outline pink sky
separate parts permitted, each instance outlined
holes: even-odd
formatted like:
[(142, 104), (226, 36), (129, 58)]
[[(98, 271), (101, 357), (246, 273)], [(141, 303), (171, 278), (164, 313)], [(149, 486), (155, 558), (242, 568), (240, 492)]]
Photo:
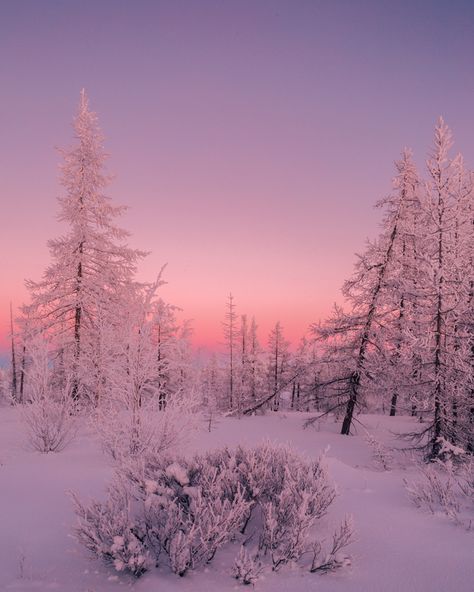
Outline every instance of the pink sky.
[(213, 347), (221, 340), (221, 325), (228, 293), (233, 292), (238, 312), (256, 316), (264, 342), (271, 325), (280, 319), (290, 340), (297, 341), (312, 322), (327, 315), (367, 236), (375, 236), (380, 215), (371, 208), (374, 202), (389, 191), (394, 162), (404, 145), (413, 146), (417, 162), (423, 166), (436, 118), (442, 113), (455, 134), (456, 145), (471, 166), (474, 159), (474, 69), (474, 10), (470, 2), (457, 2), (457, 11), (440, 2), (284, 2), (186, 2), (108, 1), (73, 3), (19, 1), (3, 7), (0, 28), (2, 96), (0, 164), (2, 207), (1, 252), (0, 337), (5, 348), (9, 300), (16, 306), (25, 299), (24, 278), (38, 279), (49, 260), (46, 241), (60, 234), (55, 197), (60, 194), (55, 146), (67, 146), (72, 140), (70, 124), (82, 86), (86, 87), (106, 137), (110, 171), (117, 175), (108, 193), (117, 202), (131, 206), (122, 223), (132, 233), (131, 245), (152, 252), (140, 270), (140, 277), (152, 279), (164, 263), (168, 263), (162, 297), (183, 308), (183, 316), (194, 319), (195, 344)]

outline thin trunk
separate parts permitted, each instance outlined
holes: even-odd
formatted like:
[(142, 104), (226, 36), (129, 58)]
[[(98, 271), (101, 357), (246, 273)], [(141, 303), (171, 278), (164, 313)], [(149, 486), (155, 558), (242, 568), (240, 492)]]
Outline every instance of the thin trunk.
[(20, 381), (19, 398), (19, 402), (22, 403), (24, 402), (24, 396), (25, 376), (26, 354), (26, 345), (23, 345), (22, 351), (22, 355), (20, 371)]
[(17, 383), (17, 379), (16, 356), (15, 345), (13, 323), (12, 304), (10, 301), (10, 318), (11, 340), (11, 359), (12, 371), (11, 392), (12, 398), (14, 402), (18, 402)]
[[(360, 377), (364, 367), (369, 337), (376, 311), (378, 298), (382, 288), (382, 283), (384, 279), (387, 267), (390, 260), (393, 247), (398, 231), (398, 223), (400, 215), (400, 208), (399, 208), (390, 237), (389, 243), (384, 261), (380, 268), (375, 288), (372, 297), (362, 335), (356, 362), (356, 369), (351, 375), (349, 381), (349, 398), (347, 402), (345, 414), (341, 430), (341, 435), (350, 435), (350, 431), (352, 423), (354, 411), (358, 403), (360, 386)], [(403, 204), (403, 195), (401, 202)]]
[(82, 310), (82, 304), (80, 301), (82, 286), (82, 279), (83, 275), (82, 262), (83, 248), (84, 244), (82, 240), (79, 245), (79, 254), (80, 258), (77, 269), (76, 280), (76, 301), (74, 321), (74, 352), (73, 371), (71, 395), (73, 400), (77, 401), (79, 397), (79, 379), (78, 375), (79, 369), (79, 364), (81, 352), (81, 332)]
[[(443, 243), (444, 239), (442, 227), (444, 210), (444, 202), (441, 194), (438, 190), (438, 251), (437, 264), (439, 275), (437, 290), (437, 302), (435, 322), (435, 354), (434, 359), (435, 381), (434, 406), (434, 413), (433, 434), (431, 442), (431, 449), (430, 458), (436, 458), (439, 454), (442, 445), (439, 440), (443, 432), (442, 419), (442, 403), (443, 387), (442, 382), (443, 378), (442, 371), (442, 342), (443, 316), (443, 286), (444, 282), (443, 273)], [(441, 172), (439, 172), (439, 186), (441, 186)]]

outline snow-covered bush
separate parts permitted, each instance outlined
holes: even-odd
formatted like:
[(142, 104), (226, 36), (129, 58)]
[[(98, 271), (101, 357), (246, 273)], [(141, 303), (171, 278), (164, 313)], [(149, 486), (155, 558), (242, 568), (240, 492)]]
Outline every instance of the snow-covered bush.
[(24, 420), (27, 426), (29, 443), (36, 450), (43, 453), (55, 452), (59, 452), (65, 448), (76, 435), (76, 420), (72, 413), (72, 403), (68, 396), (62, 396), (56, 399), (49, 398), (34, 400), (22, 410)]
[(244, 498), (244, 492), (238, 484), (236, 493), (231, 499), (227, 497), (218, 474), (211, 465), (200, 462), (200, 471), (191, 465), (186, 470), (182, 463), (175, 462), (167, 467), (151, 481), (147, 481), (144, 492), (145, 521), (150, 541), (154, 548), (161, 546), (168, 556), (171, 570), (181, 576), (189, 569), (212, 560), (217, 550), (232, 538), (248, 513), (250, 504)]
[(287, 488), (293, 489), (297, 496), (294, 500), (302, 500), (303, 496), (307, 494), (309, 501), (308, 512), (317, 518), (321, 518), (335, 498), (335, 490), (330, 480), (322, 457), (315, 461), (310, 461), (303, 458), (287, 445), (275, 444), (267, 441), (253, 448), (238, 447), (235, 452), (235, 466), (247, 495), (254, 503), (275, 502), (280, 494)]
[(318, 572), (324, 572), (333, 571), (351, 563), (351, 558), (342, 550), (352, 543), (354, 534), (353, 522), (351, 517), (346, 517), (338, 529), (334, 532), (332, 540), (332, 546), (326, 554), (322, 557), (322, 547), (318, 540), (313, 543), (312, 553), (313, 555), (310, 570), (311, 573)]
[(469, 499), (474, 507), (474, 461), (471, 457), (468, 461), (461, 465), (458, 471), (457, 477), (459, 489), (468, 501)]
[[(426, 466), (420, 467), (421, 479), (411, 482), (404, 480), (404, 484), (410, 499), (418, 508), (427, 510), (433, 514), (438, 512), (443, 513), (457, 524), (463, 525), (470, 529), (474, 518), (474, 462), (470, 459), (466, 459), (466, 455), (457, 454), (453, 457), (450, 453), (448, 456), (449, 460), (443, 461), (439, 460)], [(451, 458), (456, 459), (456, 464)]]
[(196, 428), (196, 418), (190, 407), (183, 402), (169, 402), (164, 409), (160, 409), (158, 403), (151, 402), (144, 405), (137, 411), (120, 408), (110, 405), (97, 409), (95, 416), (95, 425), (100, 438), (104, 451), (116, 461), (122, 463), (128, 458), (150, 457), (154, 458), (176, 452), (188, 441), (191, 435)]
[(117, 481), (109, 490), (109, 496), (105, 503), (94, 501), (86, 507), (73, 492), (71, 495), (78, 520), (75, 530), (75, 536), (91, 553), (112, 565), (118, 571), (128, 571), (137, 577), (143, 574), (151, 564), (150, 554), (144, 543), (145, 533), (143, 526), (136, 518), (131, 517), (131, 502), (129, 493), (123, 485)]
[(376, 439), (374, 435), (366, 431), (364, 438), (365, 441), (371, 449), (372, 457), (373, 462), (376, 467), (386, 471), (390, 470), (393, 462), (393, 458), (391, 453), (380, 441)]
[(235, 457), (239, 478), (245, 489), (248, 498), (252, 503), (251, 510), (260, 509), (261, 526), (259, 548), (264, 554), (269, 553), (275, 570), (285, 563), (298, 560), (307, 550), (309, 534), (316, 521), (324, 515), (335, 497), (335, 491), (330, 481), (322, 459), (313, 462), (303, 459), (287, 446), (266, 442), (252, 449), (237, 448)]
[(6, 405), (11, 405), (12, 401), (11, 392), (11, 388), (9, 382), (9, 374), (6, 369), (0, 367), (0, 407)]
[(248, 551), (242, 544), (239, 554), (235, 560), (230, 574), (243, 585), (252, 585), (256, 583), (263, 569), (261, 561), (259, 559), (258, 555), (251, 555)]
[(32, 343), (30, 349), (30, 356), (31, 360), (29, 365), (26, 397), (29, 402), (22, 410), (24, 420), (26, 424), (30, 445), (36, 450), (43, 453), (58, 452), (64, 449), (76, 435), (76, 419), (74, 415), (74, 404), (70, 395), (69, 385), (66, 378), (64, 386), (55, 386), (52, 375), (50, 356), (48, 350), (48, 344), (41, 337), (37, 337)]
[(445, 463), (448, 461), (455, 463), (455, 464), (463, 462), (465, 458), (467, 453), (462, 447), (454, 445), (443, 437), (438, 437), (437, 441), (439, 445), (438, 458), (441, 462)]
[[(182, 576), (189, 570), (212, 560), (219, 548), (233, 539), (241, 539), (250, 520), (260, 554), (269, 556), (274, 570), (289, 562), (296, 562), (311, 550), (312, 528), (325, 513), (336, 495), (322, 460), (308, 461), (299, 456), (287, 446), (273, 445), (267, 442), (253, 448), (238, 447), (234, 452), (226, 448), (205, 453), (189, 459), (158, 454), (124, 458), (118, 470), (118, 481), (111, 490), (109, 500), (104, 504), (95, 503), (86, 509), (76, 499), (76, 510), (83, 526), (77, 538), (99, 557), (113, 562), (116, 568), (124, 566), (138, 576), (141, 569), (130, 569), (130, 558), (113, 555), (129, 547), (117, 547), (117, 537), (134, 537), (144, 546), (139, 549), (139, 558), (153, 557), (155, 564), (162, 553), (172, 572)], [(242, 582), (256, 578), (257, 563), (242, 551), (235, 565), (235, 576)], [(109, 523), (105, 517), (112, 513), (116, 515)]]
[(410, 483), (405, 479), (405, 487), (411, 500), (417, 507), (427, 509), (433, 514), (439, 510), (443, 511), (446, 515), (456, 521), (459, 510), (459, 505), (455, 491), (456, 484), (451, 470), (446, 471), (444, 475), (439, 469), (440, 463), (435, 463), (421, 468), (421, 474), (424, 479)]

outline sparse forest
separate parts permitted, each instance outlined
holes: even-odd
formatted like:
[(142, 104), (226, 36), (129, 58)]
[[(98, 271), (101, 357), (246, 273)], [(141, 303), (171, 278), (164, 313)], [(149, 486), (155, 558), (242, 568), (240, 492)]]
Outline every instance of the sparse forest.
[[(454, 150), (451, 131), (441, 117), (436, 124), (426, 169), (418, 172), (411, 151), (405, 148), (396, 164), (392, 192), (376, 205), (384, 212), (380, 232), (356, 258), (353, 273), (342, 286), (343, 298), (328, 320), (314, 321), (299, 343), (290, 343), (278, 318), (268, 336), (261, 336), (253, 311), (241, 311), (233, 293), (222, 304), (222, 351), (203, 361), (196, 360), (191, 341), (193, 328), (173, 303), (162, 300), (163, 268), (148, 282), (137, 281), (137, 265), (148, 254), (128, 245), (131, 238), (118, 222), (124, 210), (107, 195), (109, 180), (103, 134), (84, 90), (74, 120), (74, 145), (62, 151), (61, 190), (57, 212), (67, 231), (49, 241), (50, 263), (40, 278), (26, 280), (29, 297), (16, 316), (10, 309), (10, 364), (1, 373), (2, 412), (14, 411), (31, 451), (64, 455), (76, 443), (98, 442), (111, 480), (106, 492), (96, 487), (92, 502), (73, 478), (67, 508), (76, 514), (75, 540), (105, 564), (106, 573), (137, 578), (158, 568), (171, 591), (170, 573), (188, 577), (190, 571), (207, 570), (217, 553), (232, 555), (230, 573), (239, 584), (259, 585), (265, 572), (280, 576), (291, 564), (308, 573), (346, 572), (351, 564), (351, 547), (364, 532), (338, 501), (330, 469), (346, 483), (340, 466), (313, 452), (324, 448), (321, 429), (337, 451), (350, 449), (354, 440), (376, 475), (389, 473), (416, 506), (449, 519), (463, 532), (472, 531), (474, 479), (474, 174)], [(287, 420), (293, 439), (311, 450), (309, 459), (287, 445), (255, 439), (274, 436)], [(221, 439), (188, 448), (196, 432)], [(256, 433), (246, 442), (247, 429)]]

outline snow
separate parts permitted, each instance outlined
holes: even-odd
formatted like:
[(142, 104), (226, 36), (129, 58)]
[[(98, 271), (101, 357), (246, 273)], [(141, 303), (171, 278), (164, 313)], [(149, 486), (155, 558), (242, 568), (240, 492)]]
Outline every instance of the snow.
[[(323, 592), (391, 592), (400, 590), (414, 592), (471, 592), (474, 588), (474, 535), (444, 518), (422, 512), (410, 503), (403, 485), (403, 478), (415, 479), (417, 470), (408, 457), (395, 453), (391, 471), (382, 471), (372, 460), (372, 451), (366, 440), (366, 430), (385, 446), (401, 445), (392, 433), (416, 428), (412, 418), (368, 415), (360, 418), (365, 427), (354, 437), (339, 436), (338, 425), (330, 419), (315, 428), (302, 429), (305, 413), (287, 413), (245, 418), (222, 418), (210, 433), (204, 427), (188, 445), (191, 453), (225, 445), (256, 444), (265, 439), (288, 443), (308, 458), (315, 458), (329, 446), (326, 454), (330, 475), (337, 485), (338, 497), (321, 525), (329, 534), (346, 514), (353, 514), (357, 539), (347, 550), (352, 563), (329, 575), (311, 574), (300, 568), (283, 568), (276, 575), (266, 568), (254, 587), (259, 592), (301, 592), (313, 589)], [(102, 453), (98, 437), (85, 422), (75, 440), (61, 453), (43, 455), (28, 448), (25, 432), (18, 409), (3, 407), (0, 412), (0, 590), (24, 591), (105, 592), (129, 589), (139, 592), (201, 592), (237, 590), (242, 587), (230, 574), (232, 562), (239, 550), (236, 544), (219, 551), (211, 564), (179, 578), (163, 566), (147, 573), (136, 581), (90, 557), (71, 535), (75, 517), (67, 492), (72, 489), (83, 499), (103, 496), (113, 473), (108, 458)], [(175, 463), (167, 469), (183, 485), (189, 481), (185, 471)]]
[(185, 486), (189, 484), (188, 476), (186, 470), (177, 463), (173, 463), (166, 468), (166, 474), (170, 477), (176, 480), (181, 486)]

